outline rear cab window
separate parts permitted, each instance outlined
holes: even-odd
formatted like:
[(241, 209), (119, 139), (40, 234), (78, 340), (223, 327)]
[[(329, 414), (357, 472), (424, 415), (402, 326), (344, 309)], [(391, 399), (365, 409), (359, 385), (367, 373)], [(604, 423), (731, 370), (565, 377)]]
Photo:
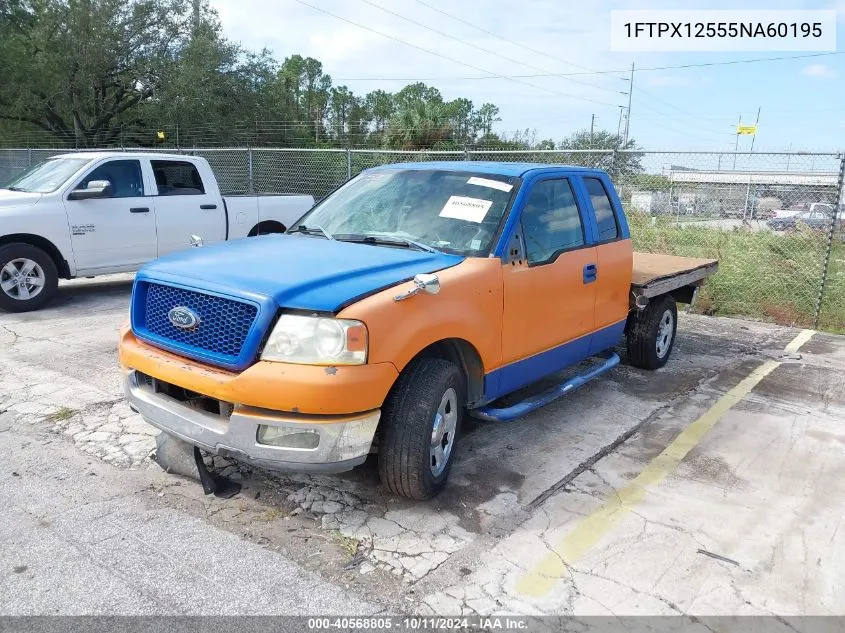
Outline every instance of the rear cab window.
[(610, 198), (604, 185), (600, 179), (595, 177), (584, 177), (583, 181), (592, 205), (595, 215), (598, 231), (598, 243), (616, 240), (620, 235), (619, 223), (612, 205)]
[(201, 195), (205, 194), (205, 188), (199, 173), (195, 165), (189, 161), (167, 160), (151, 160), (151, 165), (158, 190), (158, 196), (189, 195)]

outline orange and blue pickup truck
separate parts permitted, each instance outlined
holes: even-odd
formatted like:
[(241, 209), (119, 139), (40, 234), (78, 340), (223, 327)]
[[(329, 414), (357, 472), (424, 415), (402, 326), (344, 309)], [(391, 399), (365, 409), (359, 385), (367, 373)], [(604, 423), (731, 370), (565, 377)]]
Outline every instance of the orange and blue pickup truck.
[[(194, 447), (271, 469), (301, 472), (340, 472), (354, 468), (375, 452), (381, 481), (393, 493), (419, 499), (431, 498), (444, 486), (459, 445), (462, 418), (467, 415), (491, 421), (513, 421), (619, 364), (618, 344), (626, 338), (628, 363), (653, 370), (667, 363), (676, 336), (677, 302), (691, 303), (704, 279), (716, 270), (717, 261), (634, 253), (623, 207), (607, 173), (597, 169), (517, 163), (433, 162), (387, 165), (362, 172), (313, 207), (284, 233), (205, 247), (163, 257), (141, 268), (133, 287), (129, 323), (122, 329), (119, 350), (129, 403), (150, 424)], [(518, 398), (524, 387), (569, 367), (575, 375), (541, 393)]]

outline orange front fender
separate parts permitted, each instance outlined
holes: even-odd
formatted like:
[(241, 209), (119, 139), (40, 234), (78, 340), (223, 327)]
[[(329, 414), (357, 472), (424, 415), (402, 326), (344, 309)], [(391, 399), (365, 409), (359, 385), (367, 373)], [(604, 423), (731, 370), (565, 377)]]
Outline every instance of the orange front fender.
[(279, 411), (324, 415), (350, 414), (380, 408), (398, 373), (394, 365), (388, 362), (354, 366), (329, 367), (260, 361), (239, 374), (208, 366), (167, 352), (141, 342), (132, 333), (128, 326), (124, 326), (120, 333), (119, 358), (123, 370), (135, 370), (191, 391), (227, 402)]

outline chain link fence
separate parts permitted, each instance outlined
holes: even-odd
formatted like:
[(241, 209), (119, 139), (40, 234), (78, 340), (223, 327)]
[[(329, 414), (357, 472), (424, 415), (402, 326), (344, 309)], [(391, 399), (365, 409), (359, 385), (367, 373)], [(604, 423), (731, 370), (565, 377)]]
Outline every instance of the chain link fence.
[[(843, 179), (845, 155), (829, 153), (764, 153), (558, 150), (498, 151), (410, 151), (343, 149), (238, 148), (183, 149), (182, 152), (207, 158), (224, 193), (274, 192), (311, 194), (318, 200), (361, 171), (384, 164), (402, 162), (471, 160), (476, 161), (507, 161), (588, 166), (607, 170), (614, 179), (628, 216), (636, 250), (720, 259), (720, 271), (704, 286), (695, 308), (708, 314), (741, 315), (780, 323), (845, 332), (845, 240), (843, 232)], [(67, 150), (31, 149), (0, 149), (0, 183), (5, 182), (35, 163)]]

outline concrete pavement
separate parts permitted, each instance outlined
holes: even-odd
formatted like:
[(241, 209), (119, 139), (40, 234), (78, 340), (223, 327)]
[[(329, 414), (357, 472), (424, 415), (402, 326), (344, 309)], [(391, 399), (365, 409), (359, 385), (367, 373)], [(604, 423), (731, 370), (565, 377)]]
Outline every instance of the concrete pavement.
[[(678, 343), (668, 367), (651, 373), (623, 365), (571, 395), (512, 424), (467, 423), (449, 487), (436, 500), (420, 504), (388, 495), (378, 484), (374, 461), (340, 477), (280, 476), (214, 458), (211, 466), (243, 483), (243, 493), (228, 501), (204, 496), (199, 484), (162, 473), (150, 459), (155, 433), (124, 405), (116, 362), (117, 327), (126, 318), (130, 276), (62, 283), (58, 300), (42, 312), (0, 316), (0, 448), (9, 457), (2, 466), (0, 538), (11, 544), (0, 556), (0, 613), (378, 613), (574, 613), (813, 614), (842, 612), (845, 596), (838, 572), (842, 564), (840, 469), (845, 460), (842, 435), (845, 338), (817, 333), (793, 351), (784, 350), (801, 331), (742, 320), (681, 315)], [(657, 481), (640, 478), (684, 433), (767, 362), (776, 365), (731, 403)], [(578, 560), (569, 560), (572, 540), (589, 520), (599, 537), (580, 541)]]

